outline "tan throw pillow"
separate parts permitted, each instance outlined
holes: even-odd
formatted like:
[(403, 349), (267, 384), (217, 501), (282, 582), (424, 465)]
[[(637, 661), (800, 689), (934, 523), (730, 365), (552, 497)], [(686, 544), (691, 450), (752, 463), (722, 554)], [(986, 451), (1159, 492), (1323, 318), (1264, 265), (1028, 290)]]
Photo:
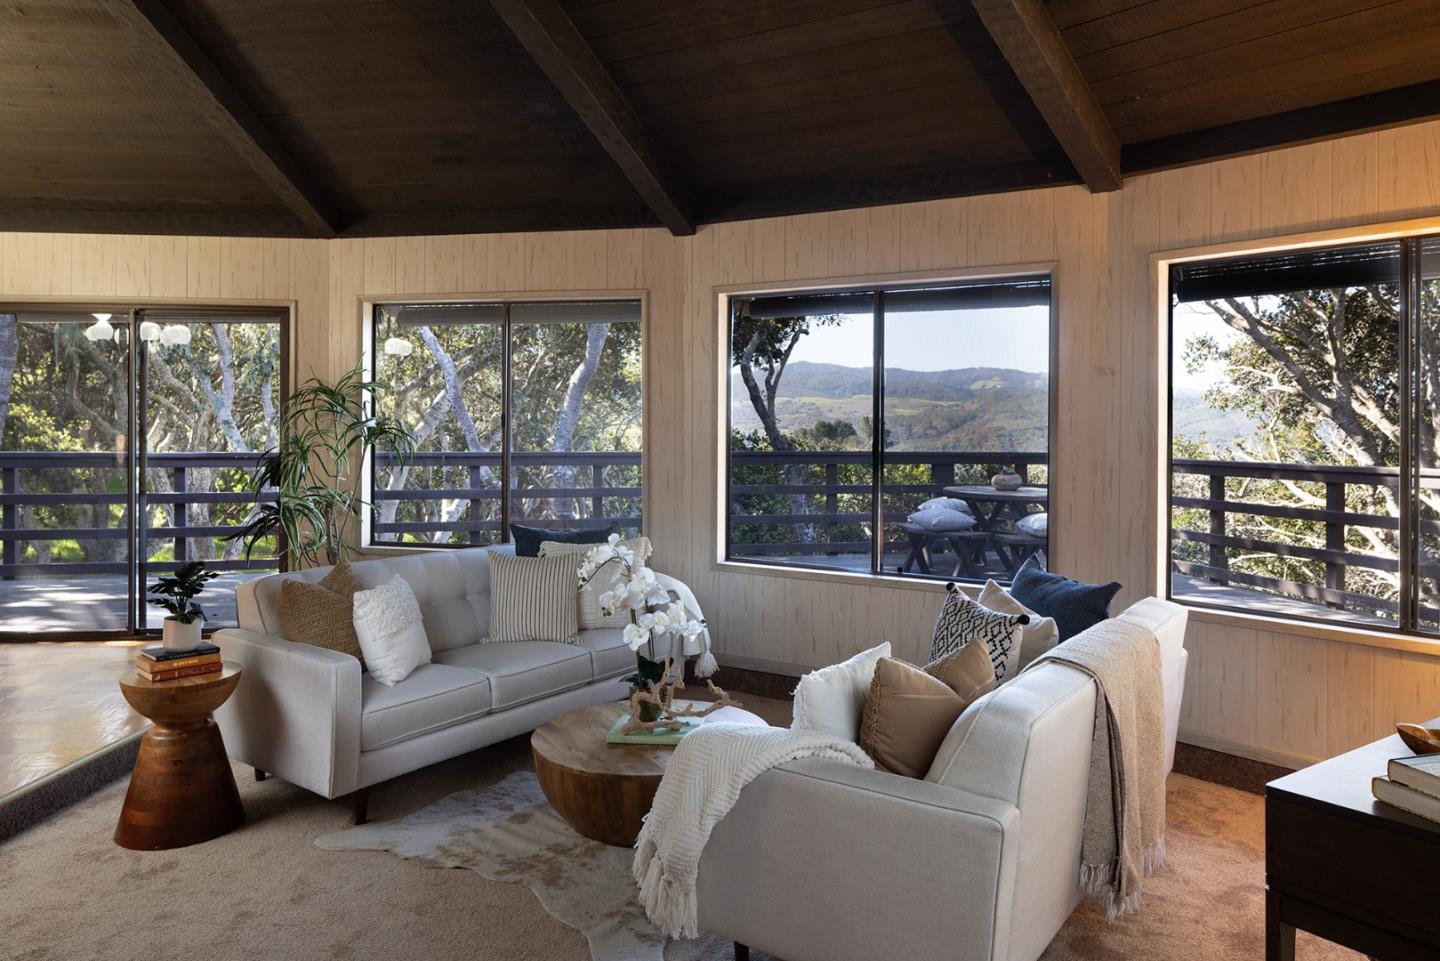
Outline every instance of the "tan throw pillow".
[(954, 653), (923, 667), (925, 673), (939, 680), (961, 697), (966, 706), (996, 687), (996, 679), (993, 665), (983, 645), (971, 644)]
[[(630, 612), (620, 611), (607, 616), (601, 610), (599, 596), (620, 584), (620, 564), (613, 561), (599, 570), (586, 587), (578, 591), (579, 629), (624, 628), (630, 623)], [(573, 544), (545, 541), (540, 544), (539, 556), (543, 558), (564, 554), (573, 557), (575, 568), (579, 567), (584, 555), (597, 546), (593, 544)], [(638, 563), (647, 560), (653, 550), (647, 537), (636, 537), (625, 540), (623, 544), (633, 551)]]
[(491, 552), (491, 600), (488, 642), (548, 641), (574, 644), (579, 642), (578, 629), (576, 560), (573, 555), (554, 555), (547, 557), (521, 557), (499, 552)]
[[(923, 669), (892, 658), (879, 659), (864, 706), (859, 744), (881, 770), (916, 779), (926, 776), (943, 740), (955, 722), (973, 700), (987, 691), (994, 683), (993, 669), (983, 644), (971, 645)], [(967, 693), (959, 693), (946, 680), (954, 681)], [(932, 675), (932, 669), (944, 675), (947, 680)]]
[(277, 607), (283, 636), (290, 640), (335, 651), (356, 657), (364, 667), (361, 649), (353, 625), (353, 595), (364, 587), (353, 574), (348, 563), (336, 565), (320, 582), (309, 582), (293, 579), (282, 581)]
[(990, 610), (1013, 615), (1027, 614), (1031, 620), (1023, 626), (1018, 659), (1015, 670), (1016, 675), (1044, 653), (1059, 644), (1059, 628), (1054, 618), (1041, 616), (1023, 605), (992, 579), (987, 581), (978, 597), (978, 603)]

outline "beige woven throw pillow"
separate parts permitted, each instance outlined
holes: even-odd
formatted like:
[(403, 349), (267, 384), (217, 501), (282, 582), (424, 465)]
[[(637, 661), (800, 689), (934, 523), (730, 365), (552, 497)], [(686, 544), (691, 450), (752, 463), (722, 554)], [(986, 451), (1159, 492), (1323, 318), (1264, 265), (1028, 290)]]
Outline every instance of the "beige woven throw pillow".
[(363, 664), (363, 656), (353, 625), (353, 595), (364, 587), (352, 572), (348, 563), (336, 565), (320, 582), (309, 582), (293, 579), (282, 581), (277, 607), (283, 636), (290, 640), (335, 651), (356, 657)]

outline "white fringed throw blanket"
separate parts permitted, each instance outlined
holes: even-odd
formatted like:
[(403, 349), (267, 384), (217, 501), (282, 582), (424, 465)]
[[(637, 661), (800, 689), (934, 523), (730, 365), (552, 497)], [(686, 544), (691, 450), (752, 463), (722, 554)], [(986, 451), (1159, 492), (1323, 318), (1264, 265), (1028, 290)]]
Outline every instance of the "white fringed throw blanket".
[(730, 723), (714, 723), (702, 725), (679, 741), (636, 843), (633, 874), (640, 888), (641, 900), (652, 922), (669, 938), (693, 938), (698, 936), (696, 890), (699, 859), (714, 827), (733, 807), (743, 787), (768, 769), (802, 757), (820, 756), (871, 769), (874, 763), (854, 742), (830, 735), (797, 732), (786, 728)]
[(1143, 879), (1163, 865), (1165, 849), (1165, 726), (1159, 645), (1153, 633), (1137, 625), (1114, 619), (1101, 622), (1047, 652), (1027, 669), (1047, 660), (1062, 662), (1093, 677), (1098, 691), (1085, 823), (1083, 828), (1080, 883), (1085, 892), (1105, 894), (1107, 919), (1112, 921), (1140, 907)]

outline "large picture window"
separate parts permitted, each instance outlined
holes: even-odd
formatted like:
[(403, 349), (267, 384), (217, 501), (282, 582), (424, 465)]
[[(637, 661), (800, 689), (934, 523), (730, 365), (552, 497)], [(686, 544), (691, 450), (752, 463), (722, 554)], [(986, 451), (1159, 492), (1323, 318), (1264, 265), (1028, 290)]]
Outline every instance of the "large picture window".
[(632, 534), (641, 528), (642, 374), (641, 306), (637, 300), (441, 304), (384, 304), (373, 309), (374, 374), (381, 387), (376, 404), (405, 423), (417, 438), (417, 452), (402, 462), (386, 451), (376, 451), (372, 467), (372, 543), (459, 546), (488, 544), (508, 539), (509, 524), (558, 529), (611, 526)]
[(1170, 592), (1176, 599), (1243, 611), (1433, 633), (1440, 627), (1440, 466), (1437, 462), (1437, 401), (1440, 397), (1440, 286), (1440, 242), (1426, 237), (1177, 264), (1170, 271), (1171, 363)]
[(1052, 315), (1050, 279), (1038, 276), (951, 283), (731, 297), (730, 303), (726, 559), (810, 568), (910, 576), (1008, 580), (1025, 558), (1048, 551)]

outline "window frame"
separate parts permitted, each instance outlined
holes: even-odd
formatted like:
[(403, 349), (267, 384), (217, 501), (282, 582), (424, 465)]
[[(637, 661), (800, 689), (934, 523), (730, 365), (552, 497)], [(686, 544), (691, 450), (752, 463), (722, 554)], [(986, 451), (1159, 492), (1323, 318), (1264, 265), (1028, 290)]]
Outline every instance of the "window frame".
[[(864, 583), (879, 581), (889, 586), (939, 591), (952, 582), (971, 589), (984, 583), (984, 579), (900, 573), (884, 570), (883, 442), (871, 446), (871, 522), (879, 536), (871, 536), (870, 571), (794, 564), (757, 557), (732, 557), (730, 550), (730, 518), (731, 490), (730, 443), (732, 391), (732, 301), (757, 297), (855, 292), (875, 292), (872, 308), (872, 423), (877, 437), (884, 438), (884, 331), (883, 292), (917, 287), (1043, 279), (1049, 284), (1047, 434), (1046, 454), (1047, 488), (1057, 488), (1056, 440), (1061, 374), (1059, 364), (1059, 263), (1052, 261), (958, 270), (905, 272), (835, 278), (820, 278), (771, 284), (719, 285), (711, 289), (716, 305), (717, 360), (714, 368), (717, 415), (714, 419), (717, 467), (712, 476), (715, 525), (711, 569), (806, 580)], [(1046, 558), (1052, 557), (1061, 538), (1053, 524), (1047, 534)]]
[[(643, 289), (606, 289), (598, 290), (473, 292), (460, 294), (362, 295), (358, 299), (362, 337), (360, 362), (368, 380), (377, 381), (378, 346), (375, 339), (377, 314), (381, 308), (423, 305), (495, 304), (503, 309), (502, 358), (505, 401), (501, 413), (502, 422), (501, 465), (502, 476), (501, 517), (501, 537), (488, 545), (376, 541), (374, 510), (362, 510), (359, 538), (362, 551), (379, 554), (472, 549), (512, 543), (509, 527), (510, 511), (510, 412), (509, 407), (510, 307), (523, 303), (579, 303), (601, 301), (638, 302), (641, 364), (640, 418), (642, 431), (640, 472), (641, 534), (651, 513), (650, 468), (651, 393), (648, 381), (651, 359), (649, 292)], [(362, 460), (362, 489), (371, 500), (375, 480), (374, 450)], [(375, 397), (366, 399), (373, 414)]]
[[(1419, 248), (1428, 240), (1440, 240), (1440, 221), (1423, 219), (1270, 238), (1266, 242), (1244, 241), (1153, 253), (1150, 257), (1152, 301), (1157, 310), (1159, 355), (1156, 360), (1163, 389), (1158, 391), (1159, 495), (1155, 532), (1157, 545), (1154, 593), (1197, 613), (1275, 625), (1276, 631), (1311, 625), (1340, 633), (1344, 639), (1382, 637), (1381, 646), (1390, 647), (1397, 639), (1412, 638), (1425, 645), (1440, 641), (1440, 625), (1428, 631), (1421, 626), (1415, 569), (1419, 519), (1418, 398), (1415, 387), (1421, 356), (1418, 347), (1421, 328), (1419, 286), (1423, 279), (1417, 266)], [(1184, 265), (1372, 245), (1393, 242), (1399, 247), (1399, 311), (1398, 352), (1400, 407), (1398, 480), (1401, 486), (1398, 557), (1400, 582), (1395, 623), (1388, 624), (1326, 616), (1319, 607), (1314, 615), (1263, 608), (1246, 608), (1173, 593), (1174, 497), (1174, 299), (1171, 293), (1172, 268)]]

